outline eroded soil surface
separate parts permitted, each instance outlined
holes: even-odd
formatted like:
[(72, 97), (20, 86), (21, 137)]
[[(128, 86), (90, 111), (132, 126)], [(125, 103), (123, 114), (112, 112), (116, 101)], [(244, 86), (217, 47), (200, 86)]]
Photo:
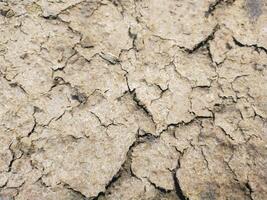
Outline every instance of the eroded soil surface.
[(170, 200), (267, 200), (267, 4), (266, 0), (0, 0), (0, 200), (7, 200)]

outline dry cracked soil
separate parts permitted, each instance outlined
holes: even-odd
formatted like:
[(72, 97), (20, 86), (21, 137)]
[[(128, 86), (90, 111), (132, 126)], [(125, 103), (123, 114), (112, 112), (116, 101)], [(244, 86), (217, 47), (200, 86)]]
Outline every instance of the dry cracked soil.
[(267, 0), (0, 0), (0, 200), (267, 200)]

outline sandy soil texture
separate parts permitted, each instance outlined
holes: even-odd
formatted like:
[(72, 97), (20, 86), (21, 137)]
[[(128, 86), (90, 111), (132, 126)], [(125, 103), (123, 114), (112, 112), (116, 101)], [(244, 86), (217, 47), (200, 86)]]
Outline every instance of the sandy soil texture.
[(0, 0), (0, 200), (267, 200), (267, 0)]

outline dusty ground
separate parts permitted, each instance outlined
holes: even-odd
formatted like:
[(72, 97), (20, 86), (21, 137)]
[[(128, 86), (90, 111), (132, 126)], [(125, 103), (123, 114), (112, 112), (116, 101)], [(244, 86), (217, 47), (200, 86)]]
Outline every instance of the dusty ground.
[(243, 200), (267, 200), (267, 4), (265, 0), (0, 0), (0, 200), (80, 200), (84, 199), (113, 200)]

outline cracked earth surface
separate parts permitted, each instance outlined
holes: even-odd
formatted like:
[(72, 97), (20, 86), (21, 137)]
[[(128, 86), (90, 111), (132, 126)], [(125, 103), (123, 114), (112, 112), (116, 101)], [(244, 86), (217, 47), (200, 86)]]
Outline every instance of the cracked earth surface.
[(161, 200), (267, 200), (267, 0), (0, 0), (0, 200)]

